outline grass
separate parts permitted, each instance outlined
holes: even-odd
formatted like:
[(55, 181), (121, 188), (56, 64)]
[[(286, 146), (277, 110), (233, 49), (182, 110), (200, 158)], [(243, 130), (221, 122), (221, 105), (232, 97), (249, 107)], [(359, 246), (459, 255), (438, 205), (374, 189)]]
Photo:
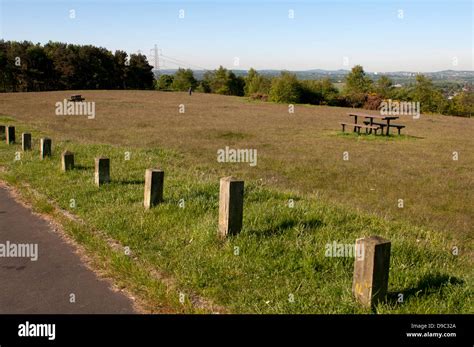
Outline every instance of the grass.
[[(146, 302), (148, 308), (156, 311), (209, 312), (191, 305), (194, 294), (206, 298), (230, 312), (241, 313), (371, 313), (356, 304), (352, 298), (351, 287), (354, 258), (325, 257), (325, 244), (334, 242), (353, 243), (357, 238), (376, 234), (390, 239), (392, 243), (388, 301), (377, 306), (376, 313), (473, 313), (472, 241), (460, 241), (457, 235), (413, 224), (402, 215), (392, 221), (342, 202), (337, 202), (322, 195), (289, 188), (283, 189), (277, 184), (238, 171), (245, 179), (244, 227), (240, 234), (225, 241), (217, 239), (218, 195), (218, 180), (223, 172), (206, 164), (189, 163), (189, 154), (175, 149), (155, 146), (97, 144), (76, 139), (85, 134), (84, 129), (71, 140), (58, 140), (53, 135), (53, 158), (41, 161), (37, 150), (23, 154), (20, 161), (13, 160), (20, 146), (0, 143), (0, 164), (7, 169), (0, 173), (0, 178), (18, 186), (27, 196), (32, 194), (22, 183), (27, 183), (44, 198), (33, 198), (38, 209), (60, 219), (69, 233), (96, 256), (96, 264)], [(158, 166), (165, 170), (165, 202), (149, 211), (143, 209), (143, 184), (145, 168)], [(99, 188), (93, 184), (93, 157), (107, 155), (111, 160), (111, 183)], [(66, 149), (74, 152), (77, 169), (67, 173), (61, 173), (59, 153)], [(84, 220), (86, 225), (62, 219), (47, 199)], [(32, 130), (35, 150), (41, 134), (29, 124), (15, 121), (18, 133)], [(152, 270), (158, 271), (174, 281), (174, 287), (166, 286), (151, 275)], [(242, 137), (239, 131), (215, 134), (237, 141)], [(332, 136), (343, 145), (360, 143), (349, 137)], [(122, 246), (114, 252), (107, 244), (106, 237), (115, 240)], [(124, 256), (121, 247), (130, 247), (132, 256)], [(456, 256), (451, 253), (452, 246), (458, 246), (461, 252)], [(386, 145), (389, 141), (366, 141), (371, 144)], [(181, 292), (187, 299), (183, 305), (178, 299)], [(292, 209), (287, 205), (290, 198), (296, 203)], [(419, 141), (394, 141), (406, 145)], [(402, 303), (397, 301), (400, 293), (405, 297)], [(130, 160), (125, 160), (126, 151), (130, 151)], [(185, 202), (184, 208), (178, 207), (181, 199)], [(75, 200), (76, 206), (71, 208), (71, 199)]]
[[(335, 107), (296, 105), (294, 115), (289, 115), (287, 105), (259, 102), (249, 102), (244, 98), (195, 93), (191, 97), (187, 93), (144, 91), (66, 91), (41, 93), (14, 93), (0, 94), (0, 112), (33, 128), (43, 130), (57, 142), (69, 140), (85, 144), (108, 144), (125, 148), (133, 153), (136, 149), (165, 148), (180, 154), (184, 166), (189, 170), (195, 169), (217, 177), (233, 175), (249, 180), (261, 180), (262, 184), (276, 189), (291, 190), (303, 195), (316, 195), (328, 201), (372, 214), (388, 220), (409, 222), (420, 227), (442, 231), (465, 243), (471, 239), (474, 222), (474, 181), (472, 173), (474, 165), (474, 120), (434, 115), (423, 115), (417, 120), (404, 116), (397, 122), (406, 125), (401, 137), (340, 135), (340, 121), (348, 120), (346, 114), (353, 109)], [(87, 100), (96, 102), (96, 119), (88, 120), (86, 116), (58, 116), (54, 114), (56, 103), (73, 93), (82, 94)], [(249, 148), (258, 150), (258, 165), (254, 167), (244, 164), (224, 164), (216, 162), (216, 151), (227, 146), (234, 148)], [(185, 104), (185, 114), (180, 114), (177, 108), (181, 104)], [(453, 151), (459, 152), (459, 161), (452, 161)], [(342, 160), (344, 151), (349, 152), (349, 161)], [(398, 199), (405, 201), (403, 209), (398, 208)]]

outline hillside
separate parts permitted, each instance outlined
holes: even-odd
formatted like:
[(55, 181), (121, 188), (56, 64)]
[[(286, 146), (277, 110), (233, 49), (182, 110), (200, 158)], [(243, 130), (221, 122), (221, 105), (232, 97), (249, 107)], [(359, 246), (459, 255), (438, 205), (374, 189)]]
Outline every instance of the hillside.
[[(96, 117), (54, 115), (55, 103), (71, 94), (67, 92), (1, 94), (0, 124), (15, 124), (18, 134), (28, 130), (33, 136), (33, 151), (22, 153), (20, 161), (14, 159), (21, 146), (0, 144), (0, 179), (16, 187), (38, 212), (49, 215), (61, 224), (67, 233), (86, 248), (96, 268), (138, 297), (148, 311), (264, 313), (370, 313), (353, 302), (351, 287), (354, 260), (349, 257), (327, 256), (327, 244), (352, 244), (358, 238), (376, 234), (392, 241), (388, 301), (375, 307), (376, 313), (472, 313), (472, 188), (472, 127), (469, 119), (422, 115), (421, 119), (401, 118), (407, 126), (404, 136), (385, 137), (341, 135), (339, 123), (351, 109), (297, 105), (295, 114), (288, 114), (287, 105), (249, 102), (242, 98), (203, 94), (169, 93), (134, 91), (77, 91), (89, 101), (96, 101)], [(223, 242), (216, 236), (219, 187), (219, 178), (230, 174), (246, 181), (243, 232)], [(164, 203), (149, 211), (143, 209), (143, 174), (147, 167), (161, 167), (165, 172)], [(244, 163), (221, 163), (216, 160), (217, 150), (227, 147), (257, 149), (258, 160), (255, 166)], [(94, 158), (103, 155), (111, 159), (111, 183), (99, 188), (93, 184)], [(43, 136), (53, 138), (53, 156), (45, 161), (38, 158), (38, 139)], [(75, 153), (76, 170), (66, 173), (60, 171), (60, 153), (66, 149)], [(452, 161), (453, 150), (459, 152), (459, 161)], [(460, 254), (453, 255), (452, 246), (460, 248)], [(343, 152), (349, 152), (349, 160), (343, 161)], [(404, 208), (397, 207), (400, 198), (404, 200)], [(180, 104), (185, 106), (185, 113), (179, 113)]]

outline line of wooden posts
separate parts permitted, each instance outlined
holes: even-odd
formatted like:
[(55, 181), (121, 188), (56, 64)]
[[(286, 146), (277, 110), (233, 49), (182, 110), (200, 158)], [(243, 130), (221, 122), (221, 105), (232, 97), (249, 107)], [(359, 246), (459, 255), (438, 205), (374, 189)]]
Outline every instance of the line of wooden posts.
[[(384, 300), (387, 295), (391, 246), (391, 242), (378, 236), (372, 236), (356, 240), (356, 248), (363, 249), (363, 258), (356, 257), (354, 264), (354, 272), (352, 290), (353, 294), (358, 302), (367, 307), (373, 307), (378, 303)], [(220, 178), (218, 236), (222, 238), (239, 233), (242, 229), (244, 194), (244, 181), (231, 177)], [(163, 202), (164, 180), (164, 170), (149, 168), (145, 172), (144, 197), (144, 208), (149, 209)], [(105, 157), (96, 157), (95, 162), (95, 172), (94, 179), (95, 183), (98, 187), (110, 182), (110, 159)], [(65, 150), (61, 155), (61, 169), (65, 172), (74, 169), (74, 154)], [(52, 141), (48, 138), (40, 138), (40, 159), (52, 156)], [(7, 144), (15, 144), (15, 126), (0, 126), (0, 136), (5, 135)], [(31, 133), (22, 133), (22, 147), (23, 151), (31, 150)]]

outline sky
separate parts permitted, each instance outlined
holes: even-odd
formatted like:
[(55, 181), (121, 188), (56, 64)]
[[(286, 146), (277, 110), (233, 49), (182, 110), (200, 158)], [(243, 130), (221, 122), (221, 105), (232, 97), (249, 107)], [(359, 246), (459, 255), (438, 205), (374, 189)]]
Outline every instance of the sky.
[(404, 71), (423, 72), (446, 70), (474, 70), (474, 42), (473, 0), (412, 0), (408, 1), (380, 0), (351, 1), (347, 0), (318, 0), (282, 1), (278, 0), (204, 1), (89, 0), (77, 1), (51, 0), (0, 0), (0, 37), (5, 40), (30, 41), (43, 44), (52, 41), (101, 46), (113, 51), (119, 49), (132, 53), (141, 52), (149, 57), (150, 62), (155, 63), (152, 50), (157, 44), (160, 69), (183, 67), (213, 69), (220, 65), (234, 69), (277, 69), (294, 70), (325, 69), (329, 70), (348, 69), (357, 64), (372, 72)]

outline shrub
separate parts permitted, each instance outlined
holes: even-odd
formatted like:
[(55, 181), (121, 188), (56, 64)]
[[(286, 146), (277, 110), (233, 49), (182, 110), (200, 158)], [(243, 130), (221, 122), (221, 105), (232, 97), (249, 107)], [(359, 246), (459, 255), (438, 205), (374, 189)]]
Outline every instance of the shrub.
[(252, 93), (249, 97), (251, 98), (249, 99), (255, 100), (268, 101), (269, 96), (267, 95), (269, 94), (257, 93)]
[(177, 72), (175, 73), (173, 82), (172, 83), (172, 89), (179, 91), (186, 91), (190, 88), (194, 88), (193, 89), (197, 86), (197, 82), (191, 69), (185, 69), (179, 68)]
[(299, 102), (304, 103), (318, 105), (322, 103), (323, 99), (322, 90), (322, 86), (320, 81), (312, 80), (305, 80), (300, 82), (300, 86), (301, 94)]
[(301, 98), (301, 89), (300, 84), (298, 80), (295, 75), (288, 72), (282, 72), (280, 76), (273, 79), (271, 85), (269, 97), (271, 101), (283, 103), (298, 103)]
[(363, 106), (364, 109), (373, 110), (378, 110), (383, 100), (383, 99), (381, 96), (381, 95), (374, 93), (369, 93), (367, 96)]
[(357, 93), (358, 92), (351, 92), (353, 93), (348, 93), (344, 96), (346, 101), (348, 105), (352, 107), (359, 108), (363, 106), (365, 104), (367, 96), (366, 94), (361, 92)]
[(155, 89), (160, 90), (170, 90), (174, 79), (172, 75), (162, 74), (159, 79), (155, 81)]

